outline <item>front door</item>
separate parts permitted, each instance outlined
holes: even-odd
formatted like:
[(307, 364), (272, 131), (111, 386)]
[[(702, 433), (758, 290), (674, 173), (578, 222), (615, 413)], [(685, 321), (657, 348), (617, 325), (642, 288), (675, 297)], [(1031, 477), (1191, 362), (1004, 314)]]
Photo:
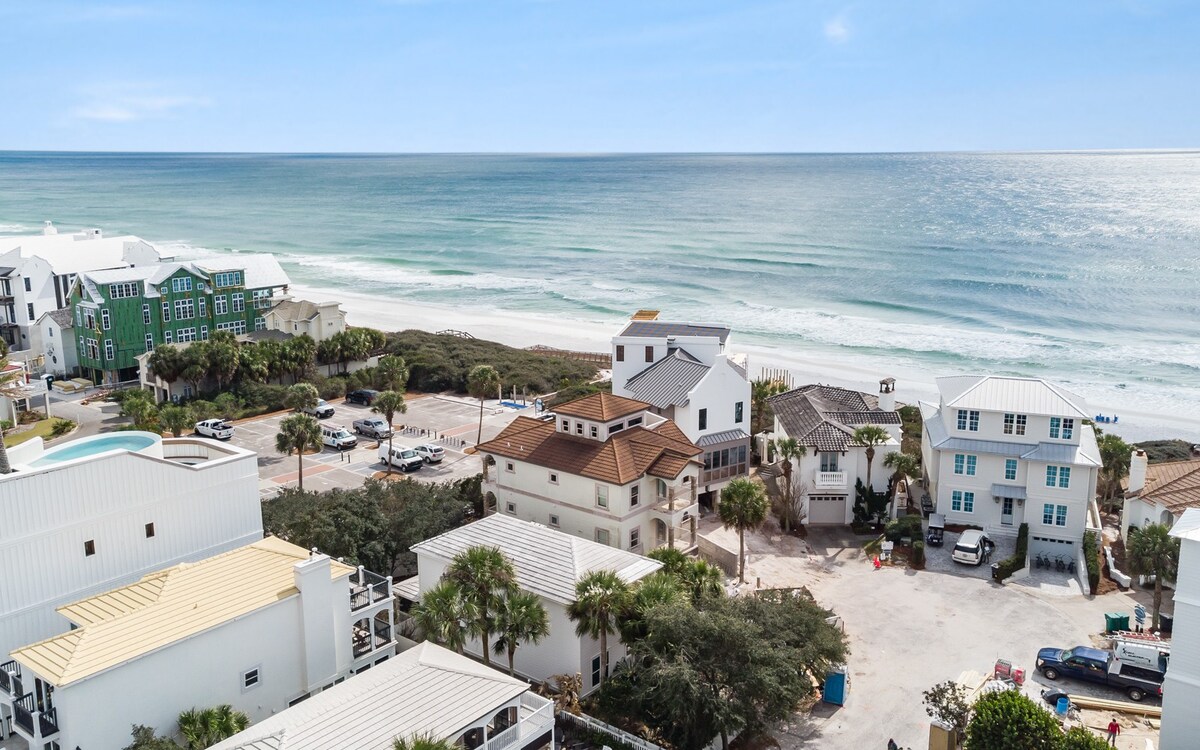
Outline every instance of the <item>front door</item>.
[(1006, 498), (1002, 498), (1002, 505), (1001, 524), (1007, 526), (1013, 526), (1013, 498), (1004, 497)]

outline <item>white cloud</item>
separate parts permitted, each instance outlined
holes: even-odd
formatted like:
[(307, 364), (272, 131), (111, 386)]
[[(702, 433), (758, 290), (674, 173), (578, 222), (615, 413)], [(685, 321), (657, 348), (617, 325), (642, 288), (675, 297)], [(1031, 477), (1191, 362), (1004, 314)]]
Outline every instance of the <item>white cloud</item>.
[(831, 42), (837, 44), (843, 43), (848, 40), (851, 33), (843, 13), (827, 21), (823, 28), (824, 36)]
[(210, 101), (204, 98), (189, 96), (171, 96), (122, 93), (121, 89), (129, 89), (125, 87), (107, 87), (102, 90), (97, 90), (90, 93), (86, 102), (73, 108), (70, 115), (76, 119), (106, 122), (128, 122), (156, 118), (169, 117), (180, 109), (209, 106)]

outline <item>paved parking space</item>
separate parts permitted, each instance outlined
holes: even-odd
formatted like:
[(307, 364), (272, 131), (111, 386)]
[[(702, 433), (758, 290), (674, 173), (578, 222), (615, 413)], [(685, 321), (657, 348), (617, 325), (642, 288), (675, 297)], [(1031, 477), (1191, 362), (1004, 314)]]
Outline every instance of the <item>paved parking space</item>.
[(990, 563), (1003, 560), (1015, 553), (1016, 537), (990, 537), (996, 545), (989, 560), (976, 566), (955, 562), (952, 558), (953, 549), (961, 533), (945, 531), (943, 547), (926, 545), (926, 570), (965, 577), (990, 578), (991, 572)]
[[(480, 472), (478, 458), (463, 451), (474, 444), (479, 428), (479, 403), (453, 397), (425, 396), (408, 399), (408, 412), (397, 416), (395, 423), (397, 430), (392, 444), (411, 446), (427, 442), (440, 445), (447, 451), (441, 464), (426, 465), (408, 475), (415, 480), (437, 482), (457, 480)], [(319, 491), (360, 486), (365, 480), (386, 468), (378, 457), (379, 442), (360, 436), (357, 448), (341, 452), (328, 448), (317, 454), (304, 456), (304, 483), (306, 489)], [(275, 439), (280, 423), (289, 413), (278, 413), (236, 424), (232, 443), (257, 453), (260, 478), (260, 493), (264, 499), (271, 497), (283, 487), (296, 485), (299, 473), (298, 456), (280, 454), (275, 449)], [(494, 402), (484, 402), (483, 440), (491, 439), (521, 412), (497, 406)], [(334, 401), (335, 415), (321, 422), (351, 428), (353, 421), (373, 415), (368, 406)]]

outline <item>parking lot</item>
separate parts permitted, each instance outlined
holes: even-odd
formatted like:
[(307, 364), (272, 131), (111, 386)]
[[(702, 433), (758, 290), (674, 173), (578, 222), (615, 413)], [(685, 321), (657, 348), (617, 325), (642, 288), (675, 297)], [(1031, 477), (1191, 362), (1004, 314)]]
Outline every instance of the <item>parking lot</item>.
[[(428, 464), (407, 475), (418, 481), (443, 482), (467, 477), (480, 472), (479, 459), (463, 450), (474, 445), (479, 423), (479, 404), (466, 399), (437, 396), (409, 397), (407, 413), (396, 416), (393, 446), (433, 443), (445, 448), (445, 457), (440, 464)], [(304, 456), (304, 489), (319, 491), (360, 486), (366, 479), (386, 470), (378, 455), (379, 444), (375, 439), (358, 436), (358, 446), (342, 452), (327, 447), (317, 454)], [(277, 413), (237, 423), (230, 443), (257, 452), (260, 480), (260, 493), (264, 499), (271, 497), (284, 487), (296, 485), (298, 478), (298, 458), (276, 452), (275, 439), (281, 422), (289, 413)], [(521, 411), (501, 407), (493, 401), (485, 402), (483, 436), (485, 441), (496, 435), (520, 413), (532, 414), (532, 408)], [(320, 422), (352, 429), (353, 421), (374, 415), (368, 406), (332, 401), (336, 414)]]
[[(1025, 693), (1037, 699), (1041, 689), (1053, 686), (1073, 693), (1122, 700), (1124, 695), (1107, 687), (1065, 679), (1050, 682), (1035, 671), (1035, 658), (1039, 648), (1092, 645), (1091, 637), (1104, 629), (1104, 612), (1131, 611), (1135, 602), (1149, 603), (1149, 591), (1117, 592), (1103, 596), (1062, 595), (1062, 586), (1042, 588), (1037, 570), (1029, 581), (998, 584), (990, 580), (990, 568), (935, 563), (920, 572), (899, 566), (875, 570), (861, 546), (866, 539), (843, 527), (811, 528), (807, 540), (781, 534), (769, 521), (760, 532), (746, 533), (748, 589), (760, 581), (764, 588), (806, 586), (823, 606), (832, 608), (843, 619), (851, 650), (848, 663), (852, 689), (845, 705), (818, 704), (812, 712), (798, 714), (774, 733), (782, 748), (883, 748), (891, 738), (902, 747), (928, 747), (928, 719), (922, 704), (922, 691), (967, 671), (989, 674), (997, 659), (1006, 659), (1027, 671)], [(723, 529), (715, 518), (702, 522), (703, 535), (729, 549), (737, 550), (737, 532)], [(1117, 748), (1143, 750), (1135, 732), (1119, 740)], [(948, 563), (952, 535), (947, 532), (943, 556)], [(998, 547), (997, 556), (1012, 552)]]

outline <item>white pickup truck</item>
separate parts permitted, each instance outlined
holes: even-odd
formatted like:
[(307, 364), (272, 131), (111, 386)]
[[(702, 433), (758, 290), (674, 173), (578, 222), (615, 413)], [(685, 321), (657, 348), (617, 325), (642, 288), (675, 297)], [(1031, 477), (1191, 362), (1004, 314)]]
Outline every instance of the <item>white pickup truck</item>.
[(195, 423), (194, 430), (199, 435), (224, 440), (230, 439), (233, 435), (234, 429), (231, 424), (222, 419), (208, 419)]

